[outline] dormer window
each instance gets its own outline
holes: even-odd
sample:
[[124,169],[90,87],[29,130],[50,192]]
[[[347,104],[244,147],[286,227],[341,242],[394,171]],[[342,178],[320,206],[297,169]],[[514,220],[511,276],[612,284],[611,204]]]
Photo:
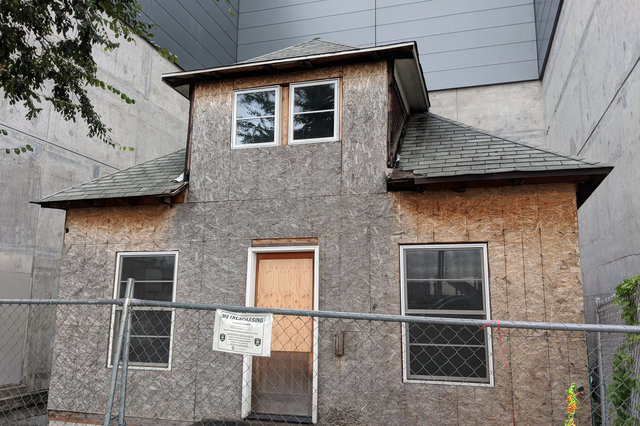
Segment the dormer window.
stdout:
[[294,144],[299,143],[338,141],[338,106],[339,87],[337,79],[303,83],[290,84],[289,136],[290,143]]
[[[337,141],[339,137],[339,79],[333,79],[310,82],[291,83],[281,102],[281,86],[274,86],[234,91],[233,126],[232,148],[271,147],[283,144],[300,144]],[[289,114],[281,118],[280,105],[283,101],[286,106],[287,98],[289,103]],[[280,142],[281,129],[286,134]]]
[[276,86],[256,89],[238,91],[234,92],[233,127],[234,125],[232,148],[261,147],[274,146],[278,145],[279,110],[280,88]]

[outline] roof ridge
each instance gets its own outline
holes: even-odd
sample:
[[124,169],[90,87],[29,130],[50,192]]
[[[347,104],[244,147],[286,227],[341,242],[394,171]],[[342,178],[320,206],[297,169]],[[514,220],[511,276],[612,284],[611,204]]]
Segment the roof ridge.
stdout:
[[117,174],[124,173],[131,169],[140,167],[152,162],[157,161],[182,152],[182,151],[186,151],[186,148],[181,148],[181,149],[147,161],[139,163],[127,168],[118,170],[112,173],[102,176],[96,178],[86,182],[80,184],[65,188],[55,193],[46,196],[41,198],[41,200],[51,198],[64,192],[85,186],[93,183],[97,181],[109,178]]
[[579,157],[568,154],[550,150],[518,141],[511,140],[493,133],[489,131],[472,126],[468,124],[462,123],[452,119],[447,118],[431,112],[426,112],[427,115],[448,123],[472,130],[479,133],[507,142],[522,146],[531,149],[539,151],[561,157],[574,161],[578,161],[585,164],[592,165],[602,164],[598,162],[589,162]]
[[261,62],[260,58],[267,56],[271,56],[281,52],[287,51],[304,45],[314,41],[318,41],[331,44],[337,46],[345,47],[350,49],[355,50],[361,49],[361,47],[344,43],[328,40],[321,37],[315,37],[274,51],[269,52],[250,58],[235,63],[240,64],[256,62]]
[[290,49],[296,47],[300,46],[313,40],[319,39],[319,37],[308,40],[306,40],[302,42],[292,45],[270,52],[250,58],[241,62],[249,61],[253,59],[262,57],[266,55],[270,55]]
[[329,43],[342,46],[349,47],[355,49],[361,49],[361,47],[359,46],[346,43],[329,40],[321,37],[317,37],[308,41],[318,40]]

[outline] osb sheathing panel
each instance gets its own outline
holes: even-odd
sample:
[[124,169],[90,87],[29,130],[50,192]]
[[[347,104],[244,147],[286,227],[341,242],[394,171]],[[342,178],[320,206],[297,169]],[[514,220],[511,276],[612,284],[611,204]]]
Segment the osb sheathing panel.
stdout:
[[494,317],[513,320],[583,322],[583,315],[575,201],[575,187],[571,184],[472,189],[462,193],[447,191],[426,191],[422,194],[405,192],[392,193],[394,210],[401,236],[398,243],[444,243],[487,242],[488,246],[492,311]]
[[[387,63],[376,62],[258,77],[250,77],[206,83],[196,85],[192,134],[189,201],[211,201],[269,199],[282,196],[293,197],[347,194],[385,193],[387,88]],[[340,140],[334,142],[291,145],[263,148],[231,149],[232,130],[233,90],[305,81],[321,80],[328,78],[340,78]],[[288,123],[282,118],[280,122],[281,133],[285,132]],[[288,105],[281,105],[281,110],[288,109]]]
[[[246,77],[233,80],[233,89],[245,89],[254,88],[277,85],[287,85],[291,83],[337,78],[343,77],[343,66],[330,67],[301,71],[282,73],[277,74],[252,77]],[[345,67],[348,70],[349,66]]]
[[[399,244],[414,243],[486,242],[488,246],[491,318],[517,320],[583,322],[574,186],[569,184],[473,189],[460,193],[441,191],[378,193],[377,185],[354,178],[346,192],[341,179],[331,182],[342,189],[328,189],[321,195],[307,195],[277,180],[287,190],[269,192],[269,198],[261,198],[256,188],[243,194],[228,189],[224,199],[170,206],[125,207],[69,210],[60,291],[61,297],[112,297],[116,254],[120,251],[150,251],[179,250],[177,301],[241,305],[245,304],[247,253],[253,239],[280,238],[318,238],[319,254],[319,305],[322,310],[353,311],[396,314],[400,313]],[[573,381],[586,385],[586,349],[580,336],[502,330],[503,346],[495,329],[492,334],[494,387],[454,386],[402,383],[401,327],[362,322],[345,322],[345,356],[333,355],[332,323],[320,322],[319,365],[319,422],[438,424],[482,423],[511,424],[513,397],[517,424],[557,424],[564,417],[563,391]],[[144,380],[151,380],[180,397],[172,402],[175,417],[211,418],[239,416],[234,409],[240,406],[241,370],[233,355],[210,351],[211,321],[181,315],[176,321],[176,331],[189,338],[174,340],[172,372],[137,372],[131,398],[137,401],[131,412],[142,415],[146,409],[162,403],[166,392],[144,393]],[[94,362],[96,371],[104,372],[109,316],[78,310],[70,320],[97,336],[98,345],[68,347],[74,339],[58,338],[54,362],[54,387],[52,409],[101,412],[107,374],[73,376],[64,368],[70,355]],[[80,401],[85,394],[100,395],[87,405],[75,407],[74,391]],[[328,153],[330,144],[319,144],[311,148]],[[56,398],[55,389],[64,390],[64,398]],[[507,355],[508,365],[502,364],[502,348]],[[358,196],[357,190],[371,191]],[[238,366],[222,369],[211,366]]]

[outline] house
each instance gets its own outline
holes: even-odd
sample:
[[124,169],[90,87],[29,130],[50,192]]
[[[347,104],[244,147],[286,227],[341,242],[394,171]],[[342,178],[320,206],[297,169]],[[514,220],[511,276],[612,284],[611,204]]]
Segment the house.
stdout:
[[[123,281],[132,274],[139,282],[134,297],[170,301],[372,313],[580,323],[584,321],[577,227],[577,210],[611,170],[608,166],[520,143],[432,114],[415,42],[364,48],[316,39],[230,66],[166,74],[163,81],[190,97],[190,130],[186,149],[40,199],[41,206],[66,210],[66,231],[60,285],[61,298],[109,298],[123,294]],[[274,338],[271,359],[254,360],[254,374],[299,374],[284,381],[305,383],[309,391],[280,403],[248,378],[240,356],[211,351],[210,322],[191,313],[160,310],[153,314],[163,330],[152,337],[133,335],[128,415],[159,421],[240,420],[247,415],[260,419],[265,415],[317,423],[446,423],[449,415],[461,422],[503,423],[509,419],[540,424],[557,423],[564,417],[564,393],[556,403],[529,392],[533,386],[556,387],[568,377],[566,363],[577,377],[587,377],[586,344],[578,338],[570,341],[576,351],[565,351],[567,342],[534,335],[513,340],[523,358],[508,373],[493,354],[499,345],[497,334],[473,330],[456,342],[438,342],[429,346],[398,326],[379,330],[353,325],[345,331],[345,355],[336,356],[331,344],[297,324],[304,339],[292,348]],[[78,327],[57,328],[49,402],[50,417],[60,421],[103,414],[110,371],[113,310],[86,308],[73,315]],[[439,364],[430,360],[453,349],[462,361]],[[542,344],[551,345],[553,360],[535,350]],[[319,336],[329,336],[335,330],[321,322]],[[284,372],[272,364],[280,361],[294,367]],[[344,379],[355,370],[362,383]],[[385,375],[370,367],[383,361]],[[84,369],[69,369],[71,362],[83,363]],[[368,394],[364,407],[360,392]]]

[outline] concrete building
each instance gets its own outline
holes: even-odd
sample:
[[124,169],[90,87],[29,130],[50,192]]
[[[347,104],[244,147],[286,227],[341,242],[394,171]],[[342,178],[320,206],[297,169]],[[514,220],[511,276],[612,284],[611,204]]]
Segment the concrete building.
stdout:
[[[0,124],[9,134],[2,138],[2,146],[19,146],[30,143],[35,152],[18,155],[3,153],[0,157],[0,180],[4,188],[0,197],[0,298],[56,298],[59,274],[65,215],[57,211],[43,211],[29,202],[50,192],[119,170],[185,146],[188,103],[180,96],[158,83],[159,75],[178,69],[160,56],[152,46],[143,40],[137,40],[135,45],[125,45],[112,55],[96,54],[101,77],[110,84],[123,90],[137,101],[134,105],[128,105],[106,92],[92,91],[92,99],[106,123],[113,128],[113,139],[122,145],[135,147],[135,151],[120,151],[86,138],[86,127],[79,123],[65,122],[47,106],[36,120],[24,120],[25,109],[17,105],[10,106],[4,98],[0,110]],[[51,324],[44,319],[27,322],[28,310],[12,311],[0,310],[3,343],[0,349],[0,385],[29,382],[29,388],[41,389],[45,385],[38,379],[47,368],[46,360],[39,358],[43,353],[41,345],[49,339],[40,334],[42,327]],[[39,353],[38,357],[32,359],[30,353]],[[24,340],[27,334],[35,338]]]
[[[125,43],[110,55],[97,48],[94,55],[100,78],[134,98],[136,103],[129,106],[111,93],[97,89],[90,91],[91,99],[107,126],[111,127],[113,140],[122,146],[133,147],[134,151],[112,149],[105,144],[88,138],[86,126],[79,122],[66,122],[46,104],[37,119],[29,121],[24,118],[26,110],[19,105],[9,105],[6,99],[0,99],[0,128],[5,129],[9,135],[0,137],[0,146],[4,148],[30,144],[35,152],[18,155],[1,153],[0,158],[0,182],[3,188],[0,198],[0,298],[58,298],[58,284],[65,217],[62,212],[52,210],[44,211],[29,202],[52,192],[111,173],[174,151],[185,146],[189,102],[162,83],[159,77],[164,73],[182,69],[164,59],[146,40],[136,39],[134,43]],[[50,353],[47,343],[50,339],[51,318],[32,318],[28,309],[12,310],[0,309],[0,404],[7,395],[14,397],[16,393],[35,392],[39,401],[42,390],[47,388]],[[231,15],[225,6],[212,2],[210,6],[204,5],[200,18],[232,28],[236,28],[237,14]],[[157,30],[159,43],[180,24],[164,21],[160,4],[154,1],[146,1],[144,18],[162,25]],[[215,58],[221,63],[232,62],[235,57],[235,46],[230,57],[220,50],[213,51],[208,60]],[[174,47],[174,52],[183,56],[183,62],[188,62],[188,55]],[[222,29],[211,28],[217,39],[221,39]]]
[[547,145],[562,151],[599,160],[615,166],[614,171],[579,210],[580,239],[586,313],[588,322],[595,322],[594,299],[608,297],[624,278],[638,275],[640,271],[640,197],[637,189],[640,184],[640,174],[636,163],[640,150],[640,9],[635,1],[617,1],[612,4],[592,1],[564,1],[542,85]]

